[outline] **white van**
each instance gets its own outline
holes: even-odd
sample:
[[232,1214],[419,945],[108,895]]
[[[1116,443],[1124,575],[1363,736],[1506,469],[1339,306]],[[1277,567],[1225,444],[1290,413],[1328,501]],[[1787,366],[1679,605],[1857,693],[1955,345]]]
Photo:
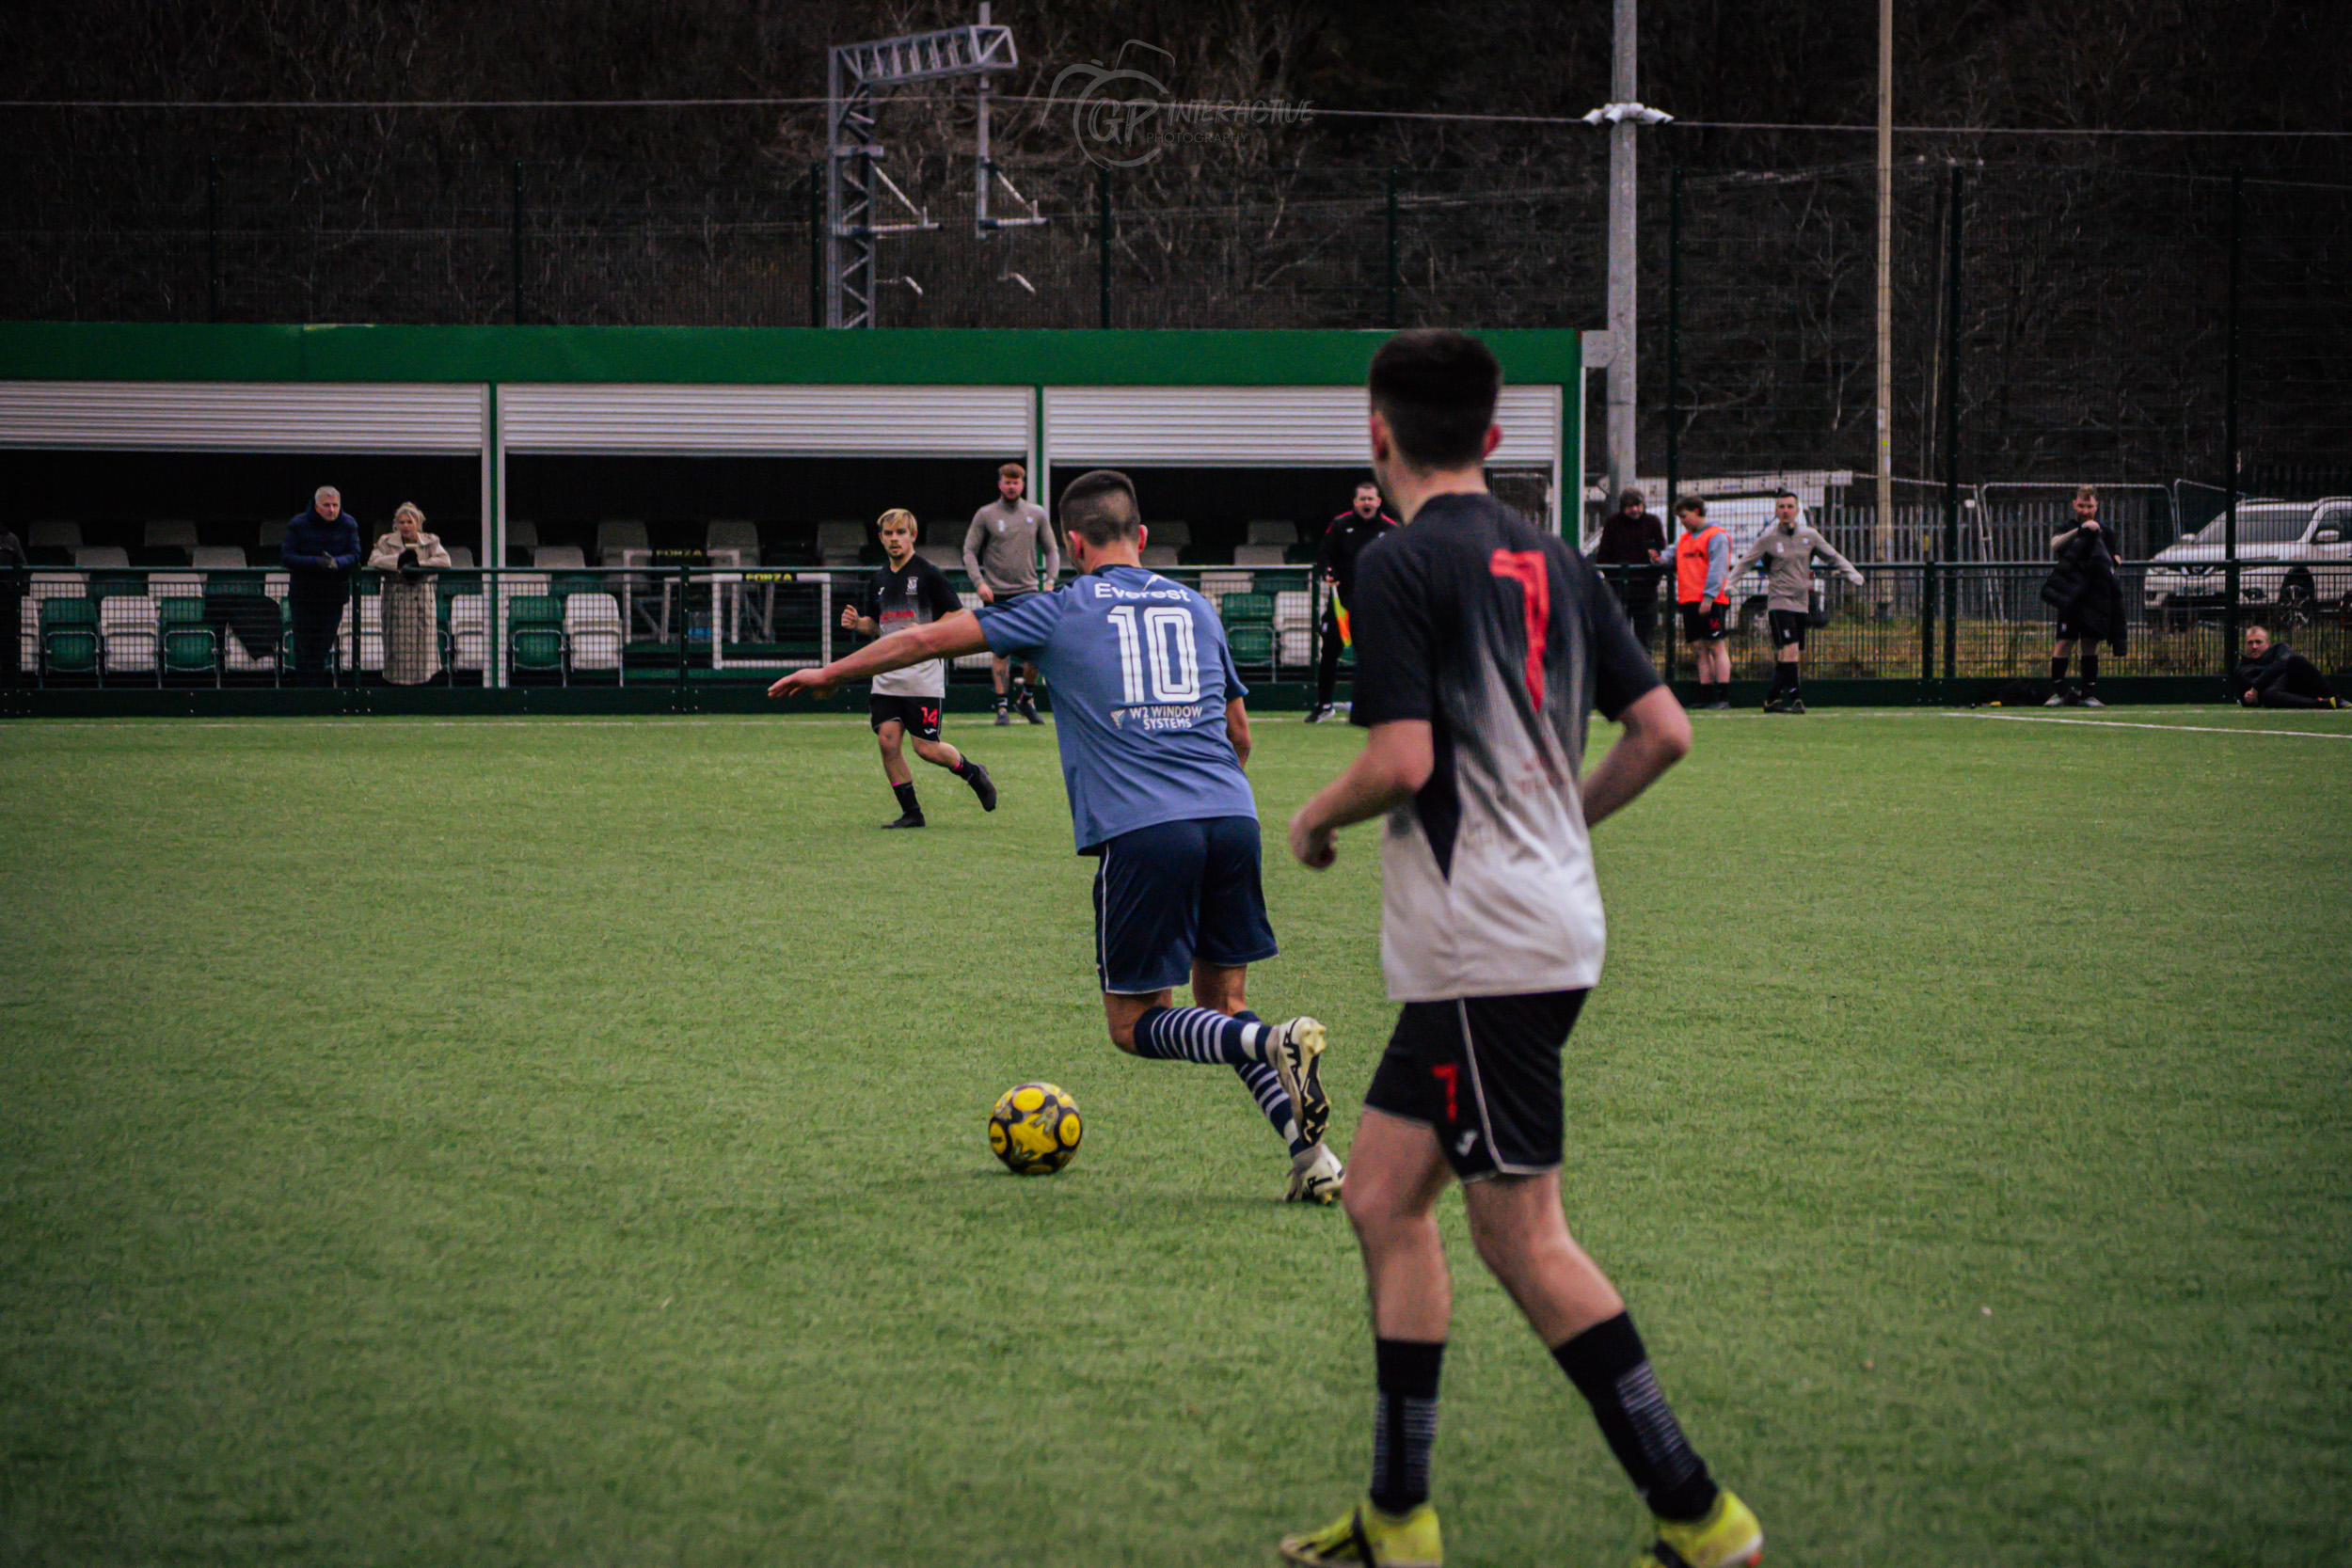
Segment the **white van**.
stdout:
[[[2352,608],[2352,498],[2332,498],[2310,503],[2242,499],[2237,506],[2237,537],[2241,602],[2251,607],[2276,606],[2290,619],[2304,619],[2320,608]],[[2221,607],[2227,588],[2223,566],[2227,520],[2224,515],[2158,553],[2150,563],[2145,577],[2144,600],[2147,610],[2178,612]]]

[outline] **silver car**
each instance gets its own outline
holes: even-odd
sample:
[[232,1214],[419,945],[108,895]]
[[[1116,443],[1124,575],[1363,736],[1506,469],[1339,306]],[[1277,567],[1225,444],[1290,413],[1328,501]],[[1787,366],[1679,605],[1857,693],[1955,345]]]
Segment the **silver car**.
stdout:
[[[2240,500],[2237,509],[2237,546],[2241,603],[2251,608],[2276,607],[2288,619],[2305,619],[2321,608],[2352,609],[2352,498],[2331,498],[2312,503],[2268,499]],[[2226,516],[2217,516],[2201,530],[2158,553],[2150,562],[2144,578],[2144,603],[2149,610],[2185,612],[2221,607],[2226,596],[2225,548]]]

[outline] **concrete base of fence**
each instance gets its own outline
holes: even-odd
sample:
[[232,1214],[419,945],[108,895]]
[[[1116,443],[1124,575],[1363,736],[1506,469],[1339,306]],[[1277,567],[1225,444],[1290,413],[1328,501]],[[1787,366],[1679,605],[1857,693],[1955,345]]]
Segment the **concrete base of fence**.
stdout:
[[[697,683],[585,688],[526,687],[502,689],[367,687],[327,689],[244,689],[126,688],[0,690],[0,718],[31,719],[433,716],[551,716],[704,714],[866,713],[864,689],[840,691],[823,702],[771,702],[757,685]],[[1806,679],[1803,691],[1810,708],[1969,706],[1989,704],[2010,683],[2008,678],[1974,677],[1947,682],[1909,679]],[[2110,705],[2219,703],[2225,696],[2218,676],[2114,676],[2102,679],[2100,695]],[[1248,703],[1254,712],[1270,715],[1297,714],[1312,700],[1311,687],[1303,683],[1267,683],[1253,688]],[[950,714],[981,715],[991,707],[993,695],[985,687],[956,687],[946,704]],[[1756,710],[1770,688],[1764,681],[1734,681],[1728,696],[1736,710]],[[1685,701],[1695,701],[1695,684],[1676,683]]]

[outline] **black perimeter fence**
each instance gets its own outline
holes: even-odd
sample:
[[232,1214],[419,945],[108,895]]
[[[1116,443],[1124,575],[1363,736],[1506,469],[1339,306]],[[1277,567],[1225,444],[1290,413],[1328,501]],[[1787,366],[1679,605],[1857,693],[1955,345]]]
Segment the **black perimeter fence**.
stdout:
[[[1903,163],[1892,181],[1885,505],[1880,493],[1875,171],[1867,162],[1783,169],[1680,168],[1652,141],[1641,191],[1640,444],[1646,487],[1740,500],[1788,485],[1833,541],[1883,585],[1863,613],[1896,627],[1933,562],[2011,582],[2046,557],[2076,483],[2095,483],[2128,559],[2187,551],[2212,580],[2179,597],[2233,630],[2242,610],[2272,614],[2278,573],[2241,568],[2231,496],[2317,502],[2352,495],[2352,175],[2332,169],[2190,172],[2036,158]],[[0,308],[9,319],[806,326],[823,319],[821,166],[789,163],[383,162],[353,157],[96,157],[0,167]],[[1605,317],[1606,155],[1597,149],[1546,164],[1462,169],[1004,166],[992,215],[1034,221],[977,232],[968,158],[905,159],[888,170],[913,204],[877,221],[935,224],[879,239],[876,316],[889,326],[1174,327],[1598,326]],[[2046,620],[2028,585],[1939,607],[1944,626]],[[2303,618],[2344,621],[2352,599],[2317,593]],[[2312,553],[2315,526],[2270,554]],[[1600,450],[1597,375],[1586,463]]]

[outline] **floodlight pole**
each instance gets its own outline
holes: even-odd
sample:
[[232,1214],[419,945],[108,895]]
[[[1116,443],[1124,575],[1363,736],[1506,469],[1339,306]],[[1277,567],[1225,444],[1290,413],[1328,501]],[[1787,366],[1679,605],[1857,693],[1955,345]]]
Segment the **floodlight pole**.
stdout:
[[[927,213],[915,207],[876,165],[884,152],[873,137],[878,90],[959,77],[978,77],[984,89],[990,73],[1013,69],[1018,63],[1010,29],[986,24],[832,48],[829,53],[827,133],[828,151],[825,251],[825,325],[862,328],[874,325],[874,249],[877,236],[936,229]],[[873,201],[877,186],[911,212],[914,220],[878,225]],[[990,170],[986,150],[986,109],[983,105],[980,178],[983,202]]]
[[[1879,562],[1890,561],[1894,555],[1894,523],[1891,449],[1892,367],[1891,351],[1891,202],[1893,55],[1893,0],[1879,0],[1879,81],[1877,141],[1875,485],[1874,551]],[[1886,603],[1892,581],[1882,575],[1880,602]]]
[[[1612,339],[1612,357],[1606,372],[1606,436],[1611,478],[1605,510],[1613,514],[1619,496],[1637,480],[1637,277],[1636,222],[1637,169],[1636,119],[1618,117],[1611,129],[1609,245],[1607,318]],[[1637,101],[1636,60],[1638,0],[1613,0],[1612,103],[1624,105]]]

